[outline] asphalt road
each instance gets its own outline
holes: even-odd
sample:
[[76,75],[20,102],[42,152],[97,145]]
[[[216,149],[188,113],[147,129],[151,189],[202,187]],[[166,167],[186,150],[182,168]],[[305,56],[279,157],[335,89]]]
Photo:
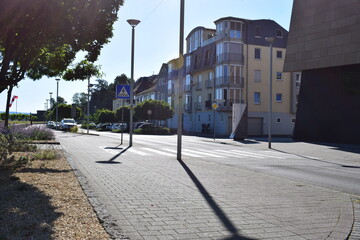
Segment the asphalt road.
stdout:
[[[182,136],[182,159],[188,159],[195,158],[198,160],[212,162],[255,171],[304,183],[311,184],[341,191],[345,193],[360,195],[360,147],[346,151],[332,146],[310,145],[289,142],[273,143],[273,149],[267,149],[264,143],[258,142],[252,142],[252,144],[244,144],[232,141],[231,139],[219,139],[215,140],[193,136]],[[129,155],[149,156],[162,155],[176,159],[177,153],[177,135],[167,136],[133,135],[133,147],[126,149],[122,157]],[[120,144],[121,134],[117,134],[109,132],[93,132],[108,138],[110,143],[115,146]],[[110,148],[99,143],[99,148],[116,155],[118,151]],[[123,146],[127,146],[129,137],[128,134],[123,134]]]

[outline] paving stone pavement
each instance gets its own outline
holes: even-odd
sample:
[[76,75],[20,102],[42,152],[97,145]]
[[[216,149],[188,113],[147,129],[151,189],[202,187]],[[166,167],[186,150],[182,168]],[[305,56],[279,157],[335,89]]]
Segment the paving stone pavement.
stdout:
[[[120,154],[113,162],[114,156],[96,147],[90,141],[85,145],[80,144],[83,139],[79,137],[59,139],[69,162],[75,171],[90,201],[95,207],[106,228],[116,239],[131,239],[346,239],[351,231],[354,218],[352,195],[333,190],[283,179],[227,165],[190,158],[180,161],[166,157],[152,158],[129,154],[123,159]],[[101,144],[102,138],[96,137],[97,144]],[[355,234],[353,239],[357,239]]]

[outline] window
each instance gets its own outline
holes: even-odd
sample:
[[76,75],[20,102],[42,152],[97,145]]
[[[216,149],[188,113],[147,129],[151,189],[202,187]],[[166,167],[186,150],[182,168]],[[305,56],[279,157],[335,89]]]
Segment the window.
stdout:
[[281,101],[282,103],[282,95],[283,94],[280,93],[276,94],[276,102],[280,103]]
[[282,59],[283,58],[282,53],[283,52],[278,50],[276,53],[276,58],[278,59]]
[[230,37],[233,38],[241,38],[241,23],[239,22],[235,22],[231,21],[230,24]]
[[198,120],[200,123],[200,113],[198,116]]
[[277,76],[276,79],[278,80],[282,80],[282,72],[277,72]]
[[254,92],[254,104],[260,104],[261,102],[261,96],[260,92]]
[[301,82],[301,74],[299,73],[298,72],[295,76],[295,83],[297,88],[300,88]]
[[295,124],[296,120],[295,118],[292,118],[291,121],[292,124]]
[[255,48],[255,59],[261,59],[261,49],[259,48]]
[[276,32],[276,37],[279,38],[283,38],[283,32],[279,29],[277,29]]
[[254,82],[261,82],[261,70],[255,70],[254,73]]
[[255,29],[255,37],[261,38],[261,27],[260,26],[256,26]]
[[210,50],[207,50],[205,54],[205,65],[208,65],[210,60]]
[[190,56],[186,56],[186,68],[188,69],[190,67],[191,63],[191,56],[189,55]]
[[281,118],[276,118],[276,123],[281,123]]

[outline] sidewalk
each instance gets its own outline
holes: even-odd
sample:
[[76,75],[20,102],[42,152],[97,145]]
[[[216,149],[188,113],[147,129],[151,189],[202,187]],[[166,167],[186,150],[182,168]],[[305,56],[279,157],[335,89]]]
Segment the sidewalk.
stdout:
[[[353,200],[355,196],[324,188],[300,183],[225,165],[193,159],[184,161],[179,161],[162,157],[151,159],[144,157],[135,157],[129,154],[110,164],[108,160],[114,157],[93,146],[92,142],[88,140],[86,146],[81,146],[82,136],[70,139],[58,139],[67,153],[68,160],[74,169],[87,195],[110,233],[119,239],[185,239],[346,239],[352,228],[354,216],[353,211]],[[325,150],[317,151],[315,146],[305,144],[304,152],[292,152],[292,154],[302,154],[320,158],[331,154]],[[289,145],[285,148],[280,142],[272,145],[282,151],[298,150],[299,145]],[[343,153],[348,157],[343,161],[356,162],[352,153]],[[229,144],[246,144],[220,139],[219,142]],[[257,148],[265,147],[265,143],[261,142],[250,146]],[[104,140],[100,137],[94,137],[97,144]]]

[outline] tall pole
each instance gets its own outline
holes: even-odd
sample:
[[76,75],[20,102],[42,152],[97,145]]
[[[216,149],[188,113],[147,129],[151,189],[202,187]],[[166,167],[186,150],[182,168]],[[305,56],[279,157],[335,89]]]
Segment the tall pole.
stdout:
[[49,119],[51,122],[51,109],[52,105],[51,107],[52,94],[54,93],[50,92],[49,91],[50,97],[50,115],[49,113],[50,119]]
[[271,148],[272,138],[271,134],[272,116],[272,60],[273,62],[272,55],[272,43],[274,42],[275,38],[273,37],[266,37],[265,40],[270,43],[270,65],[269,88],[269,103],[268,122],[268,146],[269,150]]
[[90,109],[90,76],[88,79],[88,87],[87,102],[87,134],[89,134],[89,125]]
[[131,70],[130,89],[130,117],[129,136],[129,144],[130,148],[132,146],[133,128],[133,99],[134,77],[134,52],[135,32],[135,27],[141,22],[138,20],[134,19],[130,19],[126,21],[131,25],[132,29],[132,38],[131,57]]
[[56,122],[58,122],[58,99],[59,101],[58,97],[59,87],[59,83],[60,79],[56,79],[57,83],[57,89],[56,104]]
[[180,19],[179,50],[179,61],[182,61],[178,64],[179,66],[178,79],[179,86],[178,91],[178,98],[179,102],[178,107],[178,128],[177,135],[178,133],[177,144],[177,160],[181,160],[182,142],[182,129],[183,123],[182,114],[182,85],[183,87],[182,80],[182,74],[184,58],[183,59],[183,55],[184,27],[184,10],[185,0],[180,0]]

